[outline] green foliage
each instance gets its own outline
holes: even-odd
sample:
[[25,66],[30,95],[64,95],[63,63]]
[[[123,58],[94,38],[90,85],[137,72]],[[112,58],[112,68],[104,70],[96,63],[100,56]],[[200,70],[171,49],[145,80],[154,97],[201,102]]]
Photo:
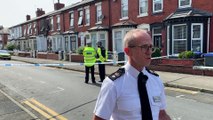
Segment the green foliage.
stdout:
[[15,44],[9,44],[6,46],[7,50],[13,51],[16,47]]
[[81,54],[82,56],[84,47],[82,46],[80,47],[79,47],[77,51],[78,51],[78,54]]
[[178,56],[178,58],[185,59],[183,58],[190,59],[188,58],[193,58],[195,54],[191,51],[183,51],[185,52],[181,52]]
[[152,53],[152,57],[160,57],[161,56],[161,52],[160,48],[154,48],[154,52]]

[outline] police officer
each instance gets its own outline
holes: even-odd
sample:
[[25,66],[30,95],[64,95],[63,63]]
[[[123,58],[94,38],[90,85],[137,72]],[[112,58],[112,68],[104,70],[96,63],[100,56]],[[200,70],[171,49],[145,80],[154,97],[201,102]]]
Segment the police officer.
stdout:
[[[153,120],[171,120],[165,111],[166,105],[164,87],[162,82],[157,74],[152,72],[146,68],[151,62],[152,46],[152,41],[150,36],[147,31],[138,29],[134,29],[129,31],[124,38],[124,51],[128,58],[128,62],[122,67],[114,73],[110,75],[106,78],[102,84],[100,92],[97,99],[96,104],[94,111],[94,116],[93,120]],[[142,91],[142,95],[140,93],[141,88],[139,82],[143,84],[143,89],[146,88],[147,92]],[[145,109],[149,110],[149,113],[143,114],[146,110],[141,109]],[[143,79],[146,79],[146,81],[141,81],[141,75]],[[144,118],[149,114],[149,118]],[[146,94],[146,97],[141,97]]]
[[98,48],[97,51],[97,61],[101,64],[98,64],[99,68],[99,72],[100,80],[99,82],[103,82],[103,81],[105,78],[105,64],[102,63],[106,61],[107,61],[108,55],[107,50],[102,46],[102,42],[100,41],[99,40],[96,44]]
[[94,69],[94,65],[96,61],[96,53],[95,48],[91,47],[91,43],[87,43],[87,47],[86,45],[83,51],[84,61],[85,68],[85,72],[86,76],[85,77],[85,83],[88,83],[89,79],[89,70],[91,70],[91,73],[92,83],[97,83],[95,82]]

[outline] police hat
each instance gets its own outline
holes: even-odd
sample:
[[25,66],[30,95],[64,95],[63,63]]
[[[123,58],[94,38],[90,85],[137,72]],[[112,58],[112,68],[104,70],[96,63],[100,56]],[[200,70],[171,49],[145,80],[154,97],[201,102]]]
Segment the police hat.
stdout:
[[97,41],[96,44],[98,46],[102,46],[102,42],[101,41]]

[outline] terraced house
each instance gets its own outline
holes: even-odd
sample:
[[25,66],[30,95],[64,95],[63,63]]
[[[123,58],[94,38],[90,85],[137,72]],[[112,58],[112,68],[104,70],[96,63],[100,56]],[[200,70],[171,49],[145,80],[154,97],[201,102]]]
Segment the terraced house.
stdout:
[[123,52],[122,40],[124,36],[129,30],[137,28],[149,31],[152,37],[154,46],[162,49],[164,55],[170,55],[177,56],[180,52],[188,50],[205,53],[213,52],[213,26],[213,19],[212,15],[213,11],[213,0],[83,0],[77,3],[65,6],[64,4],[59,2],[54,4],[54,11],[47,13],[40,8],[37,9],[35,18],[31,19],[29,14],[26,17],[26,21],[17,25],[10,27],[11,43],[12,41],[19,46],[20,50],[36,50],[39,52],[53,52],[64,51],[65,54],[69,54],[75,52],[81,46],[85,46],[87,42],[91,42],[94,47],[97,41],[102,41],[104,46],[110,51],[115,54],[118,54]]

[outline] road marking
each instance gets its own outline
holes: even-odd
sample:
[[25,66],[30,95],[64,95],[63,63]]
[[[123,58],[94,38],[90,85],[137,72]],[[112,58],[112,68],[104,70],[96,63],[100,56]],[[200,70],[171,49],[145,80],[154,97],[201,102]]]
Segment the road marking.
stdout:
[[188,90],[176,88],[166,87],[165,90],[170,90],[179,92],[183,93],[192,94],[196,94],[200,92]]
[[22,105],[11,97],[7,94],[1,90],[0,91],[2,94],[3,94],[14,103],[20,107],[20,108],[26,112],[36,120],[41,120],[39,118],[30,111],[27,109]]
[[60,87],[58,87],[56,88],[60,90],[58,90],[52,91],[51,94],[53,93],[57,93],[63,91],[64,91],[64,89]]
[[176,98],[180,98],[186,96],[184,95],[180,95],[176,96]]
[[57,113],[51,109],[42,104],[34,99],[35,98],[31,98],[23,102],[35,110],[48,119],[53,120],[68,120],[68,119]]
[[39,113],[45,117],[50,120],[57,120],[51,117],[53,116],[51,116],[37,107],[32,104],[28,101],[25,101],[24,103],[35,110]]
[[45,84],[47,82],[43,81],[39,81],[40,83]]

